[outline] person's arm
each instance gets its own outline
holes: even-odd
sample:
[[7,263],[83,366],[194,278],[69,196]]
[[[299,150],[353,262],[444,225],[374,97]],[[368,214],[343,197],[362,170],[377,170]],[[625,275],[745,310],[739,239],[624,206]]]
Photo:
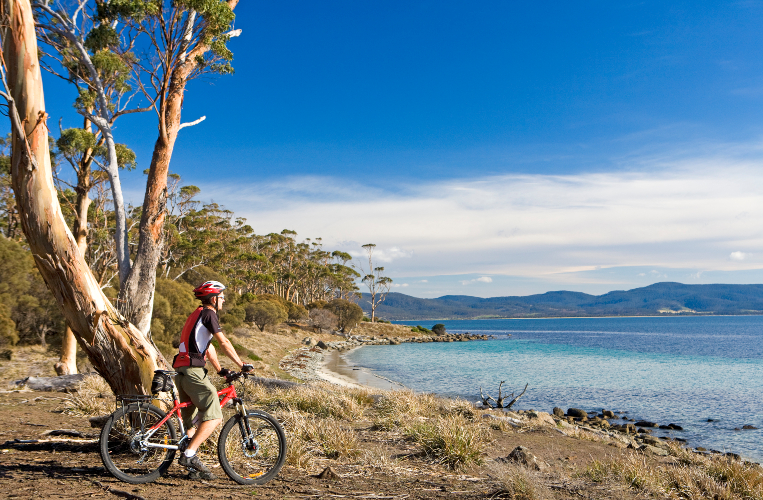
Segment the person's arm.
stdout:
[[[214,334],[214,338],[218,341],[222,352],[236,364],[241,369],[243,369],[243,363],[236,352],[231,342],[227,338],[222,331],[221,331]],[[208,350],[208,358],[217,372],[218,372],[222,369],[217,356],[214,346],[211,343]]]

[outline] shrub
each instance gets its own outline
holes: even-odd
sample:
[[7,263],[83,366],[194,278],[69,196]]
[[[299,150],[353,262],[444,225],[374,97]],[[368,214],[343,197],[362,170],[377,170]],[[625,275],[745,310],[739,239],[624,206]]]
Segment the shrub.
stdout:
[[437,335],[442,335],[446,334],[446,328],[444,324],[437,324],[432,327],[432,332],[436,334]]
[[351,331],[363,317],[363,312],[361,307],[349,301],[341,299],[333,299],[325,308],[329,310],[337,317],[337,327],[344,333]]
[[328,302],[323,300],[319,300],[311,303],[307,305],[307,308],[310,312],[314,309],[324,309],[328,304]]
[[255,302],[247,305],[245,309],[246,316],[246,320],[253,323],[263,332],[266,326],[275,325],[284,322],[288,318],[288,314],[285,308],[276,302],[269,300],[259,300]]
[[333,313],[327,309],[319,309],[315,308],[310,311],[310,318],[312,321],[313,325],[317,327],[322,330],[324,329],[331,330],[335,328],[337,324],[337,316]]
[[288,302],[288,319],[291,321],[299,321],[305,319],[309,317],[309,312],[304,306],[296,304],[292,302]]

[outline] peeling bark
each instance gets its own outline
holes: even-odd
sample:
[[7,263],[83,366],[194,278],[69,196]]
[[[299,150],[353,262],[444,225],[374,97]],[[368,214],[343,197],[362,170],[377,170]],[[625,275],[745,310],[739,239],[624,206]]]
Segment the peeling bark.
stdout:
[[100,289],[63,217],[52,177],[43,90],[32,11],[29,0],[2,0],[0,7],[2,46],[7,78],[7,88],[12,130],[12,181],[18,208],[20,221],[39,271],[60,307],[77,340],[97,371],[105,378],[115,393],[148,393],[154,369],[167,367],[164,358],[151,341],[119,314]]

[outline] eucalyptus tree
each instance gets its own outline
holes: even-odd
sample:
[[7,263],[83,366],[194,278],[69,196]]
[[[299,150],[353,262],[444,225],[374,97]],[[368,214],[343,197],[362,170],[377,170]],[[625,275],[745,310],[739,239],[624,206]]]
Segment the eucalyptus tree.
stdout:
[[151,341],[125,319],[111,304],[102,291],[80,252],[63,216],[52,175],[45,106],[33,15],[29,0],[1,0],[0,5],[0,36],[3,54],[3,69],[0,73],[4,89],[0,94],[7,101],[12,133],[11,176],[20,223],[39,271],[84,350],[99,373],[108,381],[115,393],[147,393],[154,370],[166,366],[164,359]]
[[120,283],[127,279],[130,269],[130,258],[126,210],[119,174],[119,154],[113,131],[114,123],[120,116],[131,113],[148,111],[150,107],[134,107],[132,103],[135,92],[128,82],[131,76],[131,67],[124,62],[129,57],[135,57],[132,52],[120,53],[111,50],[109,44],[115,42],[120,34],[100,14],[100,2],[89,0],[77,0],[72,3],[53,3],[49,0],[33,0],[32,5],[35,11],[38,35],[44,47],[44,66],[48,71],[65,79],[75,85],[78,91],[75,108],[86,120],[83,130],[89,131],[91,122],[99,129],[106,147],[106,160],[102,167],[109,177],[116,226],[114,234]]
[[227,74],[233,71],[231,65],[232,53],[227,46],[229,39],[241,32],[232,30],[234,18],[233,11],[239,0],[113,0],[98,3],[99,37],[132,68],[132,82],[142,93],[157,117],[158,132],[149,169],[139,228],[139,240],[129,275],[121,281],[120,304],[128,318],[144,332],[149,332],[157,267],[161,258],[164,236],[169,165],[179,130],[198,123],[205,118],[185,123],[181,122],[182,108],[187,82],[206,74]]
[[368,271],[361,262],[360,267],[365,274],[361,281],[367,286],[369,290],[371,310],[371,322],[375,321],[375,312],[378,305],[384,301],[390,289],[393,279],[381,275],[384,271],[384,267],[373,265],[373,255],[376,245],[372,243],[361,245],[365,249],[368,261]]
[[[105,144],[105,137],[100,130],[93,133],[90,120],[85,117],[83,128],[70,128],[62,131],[56,142],[59,157],[64,158],[74,171],[76,183],[71,184],[54,169],[54,177],[61,193],[60,197],[71,216],[72,231],[78,247],[96,275],[100,274],[99,284],[102,284],[104,275],[111,262],[111,256],[116,257],[115,252],[108,252],[95,251],[92,260],[88,254],[89,218],[92,200],[90,196],[91,189],[99,187],[107,180],[107,176],[98,174],[107,171],[106,165],[109,161],[109,151]],[[73,331],[67,326],[62,341],[59,360],[55,365],[56,372],[60,375],[77,373],[76,358],[76,341]],[[135,153],[123,144],[115,144],[119,168],[133,169],[136,162]],[[105,219],[104,205],[106,200],[102,189],[100,196],[96,198],[96,217],[100,215]],[[113,248],[107,240],[98,242],[95,248],[99,250]],[[73,198],[67,194],[74,192]],[[98,236],[99,232],[95,230],[94,235]],[[109,233],[108,240],[113,237]]]

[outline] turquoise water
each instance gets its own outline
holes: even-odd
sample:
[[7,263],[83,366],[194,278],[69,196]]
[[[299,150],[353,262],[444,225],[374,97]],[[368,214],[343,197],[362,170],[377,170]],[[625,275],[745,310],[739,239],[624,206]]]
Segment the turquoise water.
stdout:
[[[654,434],[686,438],[691,446],[739,453],[748,459],[763,462],[763,316],[733,317],[580,318],[558,319],[441,321],[451,333],[469,332],[496,335],[495,339],[487,341],[369,346],[353,351],[346,356],[348,362],[400,383],[416,391],[478,400],[480,386],[495,398],[499,382],[505,379],[504,390],[519,393],[527,382],[530,387],[514,408],[551,411],[553,407],[622,411],[631,418],[651,420],[661,424],[675,423],[684,427],[685,431],[659,431]],[[734,431],[748,423],[762,430]],[[430,328],[434,323],[413,322]]]

